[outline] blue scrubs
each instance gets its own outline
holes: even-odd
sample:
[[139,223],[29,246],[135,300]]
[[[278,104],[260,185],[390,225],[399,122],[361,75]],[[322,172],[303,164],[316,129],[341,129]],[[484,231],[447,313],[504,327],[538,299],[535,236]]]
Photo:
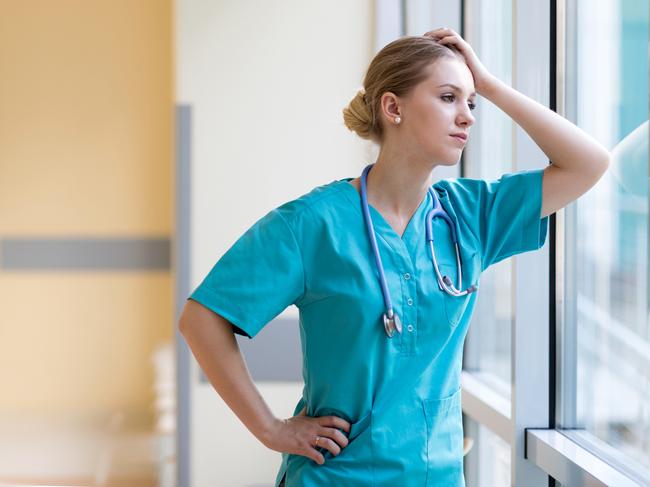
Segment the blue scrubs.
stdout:
[[[454,298],[439,289],[425,238],[425,216],[432,203],[428,193],[400,237],[374,207],[369,206],[393,306],[402,319],[403,331],[388,339],[381,318],[385,306],[363,218],[360,194],[347,177],[321,186],[272,210],[250,227],[219,260],[190,297],[233,323],[235,332],[251,337],[292,303],[299,308],[304,387],[293,412],[296,416],[306,404],[306,416],[336,415],[350,421],[349,443],[337,457],[321,447],[325,460],[323,466],[304,456],[284,453],[274,486],[286,475],[286,486],[463,486],[463,435],[460,388],[463,344],[478,293]],[[540,220],[543,168],[502,175],[497,181],[463,178],[442,180],[432,185],[456,227],[462,261],[462,289],[477,283],[481,273],[491,265],[515,254],[540,249],[546,240],[548,217]],[[435,251],[441,271],[457,283],[455,252],[447,225],[439,218],[433,220]]]

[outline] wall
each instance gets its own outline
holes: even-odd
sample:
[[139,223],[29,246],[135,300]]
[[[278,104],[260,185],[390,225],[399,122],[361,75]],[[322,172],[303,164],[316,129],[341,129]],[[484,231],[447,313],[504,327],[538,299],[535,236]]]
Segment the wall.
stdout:
[[[10,250],[35,243],[51,249],[53,239],[71,239],[71,247],[84,251],[100,248],[86,239],[129,238],[146,250],[150,236],[168,247],[173,225],[173,122],[172,7],[169,1],[153,0],[36,1],[0,0],[0,246],[5,249],[0,267],[0,419],[6,424],[64,424],[66,429],[79,424],[103,426],[115,412],[124,412],[124,429],[146,430],[152,428],[153,374],[150,356],[156,346],[172,339],[173,278],[168,261],[161,268],[143,269],[137,263],[125,269],[111,268],[110,262],[80,269],[12,267]],[[0,474],[11,469],[6,457],[0,461]]]

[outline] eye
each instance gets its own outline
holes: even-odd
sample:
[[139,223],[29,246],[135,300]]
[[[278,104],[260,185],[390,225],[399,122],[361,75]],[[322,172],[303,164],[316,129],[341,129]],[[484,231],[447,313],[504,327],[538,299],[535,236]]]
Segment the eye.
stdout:
[[[451,98],[453,102],[453,100],[455,97],[455,95],[450,94],[448,95],[444,95],[440,98],[445,99]],[[469,101],[468,105],[470,108],[470,110],[474,110],[476,109],[476,105],[474,103],[470,102]]]

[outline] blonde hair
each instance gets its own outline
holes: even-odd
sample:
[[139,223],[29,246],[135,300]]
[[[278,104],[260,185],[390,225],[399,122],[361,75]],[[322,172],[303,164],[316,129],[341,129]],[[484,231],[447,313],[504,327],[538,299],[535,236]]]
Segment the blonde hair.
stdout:
[[369,66],[363,82],[363,87],[343,110],[343,119],[346,127],[364,139],[369,139],[381,145],[383,138],[383,127],[380,120],[381,96],[386,92],[390,91],[399,97],[407,95],[413,88],[427,77],[426,68],[432,63],[442,58],[450,58],[465,61],[464,57],[455,46],[440,44],[429,36],[405,36],[389,43],[376,54]]

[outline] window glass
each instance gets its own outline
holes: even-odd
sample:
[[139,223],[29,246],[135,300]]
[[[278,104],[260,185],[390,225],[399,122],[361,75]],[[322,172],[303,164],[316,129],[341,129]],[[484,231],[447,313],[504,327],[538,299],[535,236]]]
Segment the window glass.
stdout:
[[510,469],[511,459],[510,445],[489,429],[466,417],[465,426],[465,437],[474,443],[465,457],[465,475],[467,487],[507,487],[511,485],[510,481],[511,475]]
[[648,2],[633,0],[612,0],[605,2],[577,0],[575,13],[567,21],[575,27],[575,36],[569,38],[568,48],[574,59],[567,69],[567,110],[574,113],[576,124],[613,152],[611,168],[595,186],[567,209],[565,225],[565,303],[561,341],[561,378],[558,394],[561,406],[561,427],[586,431],[627,456],[629,460],[650,467],[650,334],[648,312]]

